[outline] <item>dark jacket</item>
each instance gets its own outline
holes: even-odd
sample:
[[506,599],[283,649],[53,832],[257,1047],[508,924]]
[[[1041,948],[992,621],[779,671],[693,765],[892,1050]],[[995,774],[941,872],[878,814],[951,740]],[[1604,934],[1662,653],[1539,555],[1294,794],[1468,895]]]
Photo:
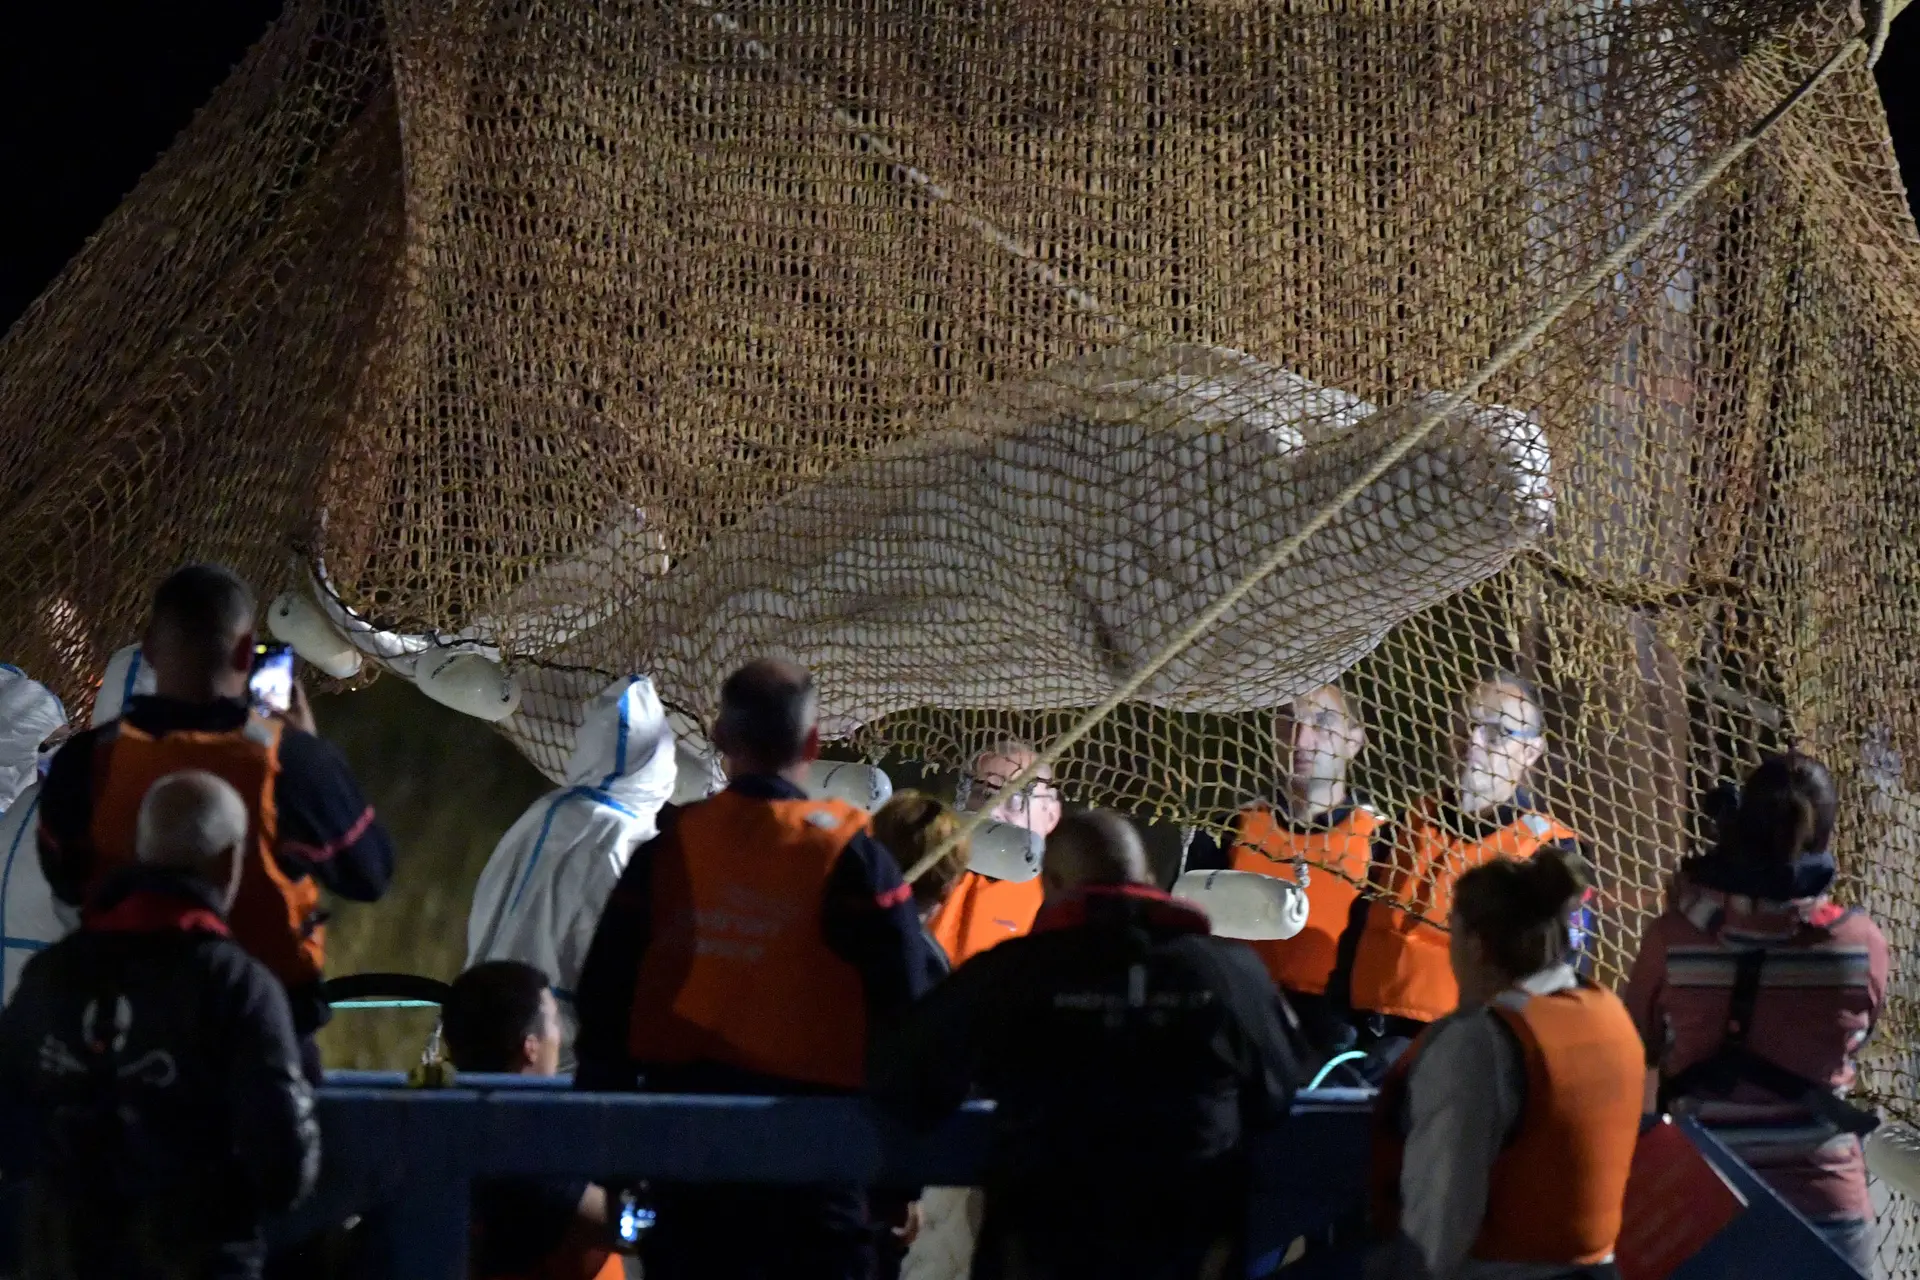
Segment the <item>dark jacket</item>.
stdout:
[[[275,787],[279,863],[294,881],[310,876],[330,893],[355,901],[376,901],[387,891],[394,864],[393,845],[338,749],[318,737],[290,729],[282,734],[279,751],[280,772]],[[93,769],[98,729],[75,734],[53,758],[40,795],[39,851],[43,870],[55,897],[78,907],[94,872],[95,854],[92,843]],[[245,723],[250,709],[237,699],[196,705],[153,695],[131,699],[122,717],[139,730],[157,736],[180,731],[231,732]],[[326,1022],[326,1007],[316,989],[290,992],[296,1025],[306,1034]]]
[[200,881],[133,867],[109,880],[91,904],[83,928],[32,958],[0,1020],[0,1111],[8,1112],[0,1158],[9,1177],[31,1176],[35,1185],[26,1242],[47,1276],[172,1276],[152,1259],[194,1260],[186,1274],[219,1278],[256,1276],[261,1263],[260,1219],[287,1207],[311,1188],[318,1167],[319,1139],[310,1088],[303,1078],[285,992],[265,968],[227,937],[216,895]]
[[[667,843],[677,840],[676,807],[667,805],[659,814],[659,835],[635,851],[607,903],[584,964],[575,997],[578,1018],[576,1088],[624,1091],[639,1086],[668,1091],[774,1093],[819,1091],[716,1064],[675,1065],[669,1068],[635,1061],[629,1050],[636,981],[655,929],[653,883],[655,865]],[[826,946],[855,969],[861,978],[870,1037],[895,1024],[929,984],[929,961],[921,927],[893,856],[864,831],[850,839],[829,873],[820,901],[820,925]],[[760,799],[805,799],[803,790],[777,777],[757,776],[734,779],[729,789]]]
[[995,1140],[986,1177],[990,1215],[997,1195],[1057,1202],[1060,1194],[1110,1198],[1118,1187],[1140,1190],[1150,1203],[1162,1188],[1205,1186],[1207,1199],[1244,1178],[1242,1154],[1249,1135],[1281,1124],[1303,1079],[1292,1016],[1253,953],[1240,944],[1211,938],[1204,915],[1150,888],[1093,889],[1043,907],[1032,932],[971,958],[912,1012],[875,1077],[880,1100],[927,1124],[952,1111],[974,1090],[996,1101]]

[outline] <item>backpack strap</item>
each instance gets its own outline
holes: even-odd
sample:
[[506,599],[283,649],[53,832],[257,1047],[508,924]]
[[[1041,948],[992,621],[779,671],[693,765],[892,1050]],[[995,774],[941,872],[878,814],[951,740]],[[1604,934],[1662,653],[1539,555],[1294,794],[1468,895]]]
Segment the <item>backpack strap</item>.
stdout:
[[1672,1076],[1663,1076],[1660,1091],[1661,1110],[1670,1110],[1673,1101],[1702,1093],[1728,1093],[1737,1083],[1746,1082],[1801,1105],[1844,1132],[1863,1137],[1879,1126],[1881,1118],[1840,1098],[1828,1087],[1783,1067],[1753,1050],[1747,1045],[1767,955],[1765,947],[1740,952],[1729,1004],[1727,1025],[1720,1045],[1711,1056]]

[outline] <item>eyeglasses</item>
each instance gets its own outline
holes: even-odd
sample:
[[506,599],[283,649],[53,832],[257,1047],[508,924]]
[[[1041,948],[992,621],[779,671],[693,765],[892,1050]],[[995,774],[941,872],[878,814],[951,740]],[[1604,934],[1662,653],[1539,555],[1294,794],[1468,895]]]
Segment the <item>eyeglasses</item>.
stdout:
[[1517,741],[1533,741],[1544,737],[1544,730],[1536,727],[1515,727],[1500,719],[1475,719],[1468,722],[1469,736],[1483,736],[1493,745],[1505,740]]
[[1290,714],[1283,716],[1279,726],[1283,732],[1290,727],[1295,730],[1309,728],[1324,734],[1338,733],[1345,728],[1345,717],[1338,711],[1323,708],[1303,717]]
[[[1000,802],[1008,813],[1016,815],[1026,815],[1035,799],[1059,801],[1059,792],[1050,782],[1036,781],[1023,788],[1006,796]],[[985,778],[975,777],[971,780],[971,795],[983,801],[997,792],[1007,782],[1006,778]]]

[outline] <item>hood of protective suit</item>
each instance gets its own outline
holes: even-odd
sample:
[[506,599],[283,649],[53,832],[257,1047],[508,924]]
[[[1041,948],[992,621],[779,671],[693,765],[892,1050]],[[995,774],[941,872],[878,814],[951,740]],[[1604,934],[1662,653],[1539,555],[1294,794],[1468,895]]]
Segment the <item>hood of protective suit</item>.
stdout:
[[56,695],[17,668],[0,663],[0,811],[4,811],[36,778],[41,745],[50,734],[67,723],[66,710]]
[[98,727],[118,718],[132,697],[152,695],[156,690],[153,670],[144,659],[139,646],[135,643],[116,651],[109,659],[90,717],[91,727]]
[[468,925],[469,966],[484,960],[513,959],[539,967],[564,992],[572,990],[606,901],[634,848],[655,836],[658,811],[672,795],[676,776],[675,744],[665,711],[649,679],[634,676],[609,686],[588,705],[569,763],[566,787],[539,799],[501,838],[476,884]]
[[654,811],[672,794],[676,773],[674,741],[665,710],[649,678],[634,675],[611,684],[587,706],[567,768],[568,784],[603,791],[632,808]]

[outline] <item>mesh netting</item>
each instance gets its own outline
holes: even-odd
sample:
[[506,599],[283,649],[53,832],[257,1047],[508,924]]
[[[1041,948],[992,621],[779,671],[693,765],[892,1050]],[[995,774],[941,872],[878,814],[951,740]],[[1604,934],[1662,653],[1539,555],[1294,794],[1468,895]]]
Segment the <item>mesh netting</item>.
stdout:
[[[1443,787],[1462,692],[1483,663],[1516,668],[1544,687],[1551,751],[1535,782],[1549,809],[1590,841],[1604,885],[1601,965],[1618,976],[1674,862],[1701,841],[1694,796],[1788,741],[1826,758],[1846,787],[1841,865],[1902,956],[1916,944],[1919,831],[1901,760],[1920,734],[1920,559],[1901,535],[1920,487],[1917,245],[1870,75],[1850,60],[1595,289],[1580,281],[1854,34],[1844,2],[1104,0],[1062,9],[1038,0],[711,0],[642,4],[298,1],[0,349],[0,648],[80,702],[106,654],[133,635],[153,581],[188,555],[225,560],[276,591],[323,569],[339,599],[377,626],[496,650],[529,692],[506,729],[548,773],[560,769],[580,702],[614,672],[651,671],[671,705],[698,719],[739,657],[783,650],[815,667],[833,727],[863,750],[955,767],[1006,734],[1046,745],[1169,647],[1179,651],[1059,762],[1069,797],[1204,827],[1275,786],[1271,708],[1342,672],[1371,722],[1358,780],[1387,809]],[[1869,1083],[1876,1099],[1904,1108],[1920,1009],[1900,976]],[[1199,635],[1190,624],[1275,549],[1311,530],[1295,553]],[[1474,377],[1501,345],[1569,296],[1567,311],[1484,387]],[[1374,460],[1420,425],[1429,433],[1344,502]],[[1920,1255],[1890,1242],[1889,1265],[1920,1272]]]

